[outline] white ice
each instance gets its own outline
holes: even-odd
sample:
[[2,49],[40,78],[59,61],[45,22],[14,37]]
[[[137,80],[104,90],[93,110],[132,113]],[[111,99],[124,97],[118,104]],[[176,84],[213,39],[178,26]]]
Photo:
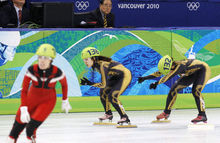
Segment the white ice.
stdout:
[[[102,112],[78,113],[74,113],[66,114],[62,113],[56,114],[51,114],[47,120],[41,125],[37,132],[37,143],[147,143],[214,143],[220,143],[220,108],[215,109],[207,109],[208,125],[214,125],[215,128],[210,129],[203,126],[198,129],[188,129],[188,125],[190,124],[190,120],[196,117],[198,111],[194,109],[182,110],[173,110],[170,117],[171,123],[162,123],[152,124],[151,121],[154,120],[156,115],[162,112],[158,110],[154,111],[127,111],[132,124],[136,124],[139,128],[127,128],[121,129],[114,126],[105,126],[93,125],[93,122],[98,122],[97,117],[104,115]],[[5,143],[7,137],[14,121],[14,115],[2,115],[0,118],[0,143]],[[25,132],[23,131],[19,138],[18,143],[24,143],[23,141],[25,138]],[[118,113],[114,112],[114,117],[113,122],[117,122],[119,119]]]

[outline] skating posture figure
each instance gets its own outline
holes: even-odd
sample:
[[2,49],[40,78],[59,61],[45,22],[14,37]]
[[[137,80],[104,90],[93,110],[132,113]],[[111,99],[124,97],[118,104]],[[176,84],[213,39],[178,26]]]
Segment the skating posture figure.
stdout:
[[166,55],[159,61],[158,66],[159,71],[147,76],[138,78],[138,82],[141,83],[145,80],[152,79],[158,77],[160,77],[162,74],[166,76],[163,77],[158,81],[154,83],[150,84],[150,89],[156,89],[157,85],[165,82],[169,80],[176,75],[179,75],[180,77],[172,86],[169,92],[166,102],[166,106],[164,112],[157,116],[157,120],[164,119],[168,119],[169,116],[171,112],[171,109],[175,102],[177,95],[178,92],[184,88],[189,86],[189,85],[193,84],[192,89],[192,93],[195,99],[195,100],[197,107],[199,113],[197,117],[190,122],[196,123],[199,122],[206,122],[207,120],[206,114],[205,111],[205,104],[202,94],[201,96],[201,92],[206,84],[210,77],[211,72],[209,66],[204,62],[197,60],[191,59],[187,59],[179,61],[173,61],[171,57],[167,55]]
[[38,49],[36,53],[38,56],[38,64],[35,64],[29,67],[24,77],[21,94],[21,104],[17,112],[14,124],[12,129],[9,135],[8,143],[16,143],[20,133],[26,128],[27,142],[35,143],[36,131],[38,128],[46,119],[52,111],[55,105],[56,101],[56,93],[55,86],[58,80],[61,83],[63,96],[62,99],[62,110],[68,112],[71,108],[67,98],[67,83],[65,75],[60,69],[52,64],[54,57],[55,59],[56,53],[55,48],[49,44],[42,44]]
[[88,80],[87,78],[83,77],[81,80],[81,85],[89,85],[100,88],[100,99],[104,108],[105,112],[104,116],[100,117],[99,120],[105,120],[107,119],[112,120],[113,117],[111,109],[111,103],[113,106],[119,114],[121,118],[117,123],[130,122],[126,113],[121,103],[118,98],[125,90],[130,83],[131,79],[131,75],[130,71],[121,64],[115,61],[114,61],[110,58],[102,56],[100,56],[100,52],[95,48],[91,47],[87,47],[82,51],[81,56],[84,62],[87,67],[92,67],[93,70],[97,70],[101,75],[101,79],[102,79],[101,83],[94,83]]

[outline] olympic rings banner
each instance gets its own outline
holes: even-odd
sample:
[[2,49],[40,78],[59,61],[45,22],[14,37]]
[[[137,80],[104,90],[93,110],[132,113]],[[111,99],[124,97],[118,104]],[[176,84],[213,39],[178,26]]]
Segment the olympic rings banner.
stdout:
[[147,1],[141,0],[143,1],[135,0],[129,1],[125,0],[121,0],[116,4],[114,4],[113,12],[116,14],[116,26],[121,27],[133,27],[131,26],[138,27],[177,27],[181,26],[186,27],[186,26],[190,27],[197,26],[220,26],[219,21],[217,17],[220,17],[220,13],[218,9],[220,8],[220,2],[205,2],[201,0],[190,1],[186,0],[187,1],[162,1],[158,0],[152,1]]
[[[202,93],[219,93],[220,91],[220,38],[220,29],[207,29],[202,30],[196,29],[168,29],[164,30],[150,29],[141,29],[137,30],[133,29],[112,29],[108,30],[102,29],[87,29],[83,30],[73,29],[50,29],[45,32],[45,29],[31,30],[19,29],[22,31],[0,31],[0,63],[2,63],[0,67],[0,98],[19,98],[22,84],[23,78],[28,67],[34,63],[36,63],[37,57],[35,54],[37,47],[43,43],[49,43],[55,46],[57,55],[53,62],[53,63],[64,71],[67,77],[68,87],[68,96],[99,96],[99,89],[91,86],[80,86],[79,81],[83,76],[96,83],[101,81],[100,74],[86,67],[81,58],[81,51],[86,47],[94,47],[101,51],[101,54],[121,63],[131,71],[132,75],[132,81],[123,95],[151,95],[168,94],[170,87],[175,81],[179,77],[177,76],[161,85],[155,90],[151,90],[148,88],[151,83],[159,80],[158,78],[146,81],[141,84],[137,82],[138,77],[148,75],[158,70],[157,67],[158,62],[163,55],[171,55],[175,60],[179,60],[187,58],[195,58],[206,62],[211,68],[211,77],[204,89]],[[16,47],[6,46],[11,42],[10,38],[19,41],[21,40],[20,44]],[[192,88],[187,86],[181,93],[190,93]],[[57,91],[59,97],[61,94],[61,86],[57,83]],[[20,33],[21,37],[17,34]]]
[[[161,0],[112,0],[113,6],[111,12],[115,14],[115,26],[119,28],[122,27],[177,27],[181,26],[185,27],[202,26],[208,26],[206,27],[215,26],[220,26],[219,17],[220,19],[220,11],[219,13],[220,5],[220,1],[216,1],[212,0],[213,1],[203,0],[165,0],[167,1]],[[84,12],[88,12],[93,10],[99,7],[99,0],[63,0],[65,1],[74,2],[75,7],[74,8],[74,12],[77,13]],[[41,0],[46,2],[51,1],[55,1],[53,0]],[[31,0],[34,1],[40,1],[38,0]]]
[[88,12],[93,10],[97,8],[98,6],[99,8],[99,0],[29,0],[27,1],[34,2],[73,2],[74,4],[74,12],[78,13],[81,12]]

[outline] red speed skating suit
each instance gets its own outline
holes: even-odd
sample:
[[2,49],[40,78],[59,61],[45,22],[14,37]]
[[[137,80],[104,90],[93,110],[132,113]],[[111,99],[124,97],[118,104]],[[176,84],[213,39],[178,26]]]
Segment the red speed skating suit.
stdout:
[[[43,122],[48,116],[52,111],[56,103],[56,93],[55,86],[58,80],[60,82],[62,86],[63,100],[67,100],[67,83],[66,78],[63,72],[57,67],[53,65],[48,69],[44,70],[39,69],[38,65],[36,64],[34,65],[29,67],[24,77],[21,94],[21,105],[19,106],[26,106],[28,107],[28,111],[32,120],[33,118],[34,120]],[[18,123],[22,123],[20,120],[20,108],[19,108],[16,115],[16,120]]]

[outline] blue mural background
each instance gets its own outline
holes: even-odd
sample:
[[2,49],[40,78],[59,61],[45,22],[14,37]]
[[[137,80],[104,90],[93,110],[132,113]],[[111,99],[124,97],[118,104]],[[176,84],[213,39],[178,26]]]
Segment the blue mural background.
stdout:
[[[157,67],[158,62],[161,57],[167,54],[171,55],[176,60],[184,59],[189,57],[190,53],[194,54],[196,59],[204,61],[208,63],[212,70],[212,76],[209,83],[205,87],[203,91],[205,93],[216,93],[220,92],[220,77],[219,70],[220,66],[218,61],[220,60],[220,30],[207,29],[195,30],[181,29],[151,30],[147,29],[131,30],[116,29],[108,30],[103,29],[93,30],[74,30],[74,29],[55,31],[41,29],[39,30],[20,30],[21,42],[17,49],[14,60],[0,67],[0,98],[19,98],[22,81],[26,67],[36,61],[34,58],[35,52],[38,46],[43,43],[50,43],[54,45],[59,56],[55,61],[57,65],[63,67],[65,72],[73,76],[68,78],[76,80],[69,82],[71,92],[69,96],[99,96],[99,89],[91,86],[80,86],[79,81],[84,76],[95,83],[100,82],[101,78],[100,74],[86,67],[81,58],[81,53],[82,49],[89,46],[93,46],[100,50],[102,55],[110,57],[114,60],[120,62],[132,72],[132,80],[130,84],[123,94],[124,95],[152,95],[167,94],[170,88],[177,78],[179,77],[177,76],[163,84],[159,85],[156,90],[151,90],[148,88],[151,83],[159,80],[161,78],[156,78],[152,80],[148,80],[139,85],[137,82],[138,77],[142,76],[146,76],[158,70]],[[179,92],[182,93],[191,93],[191,87],[188,87]],[[61,87],[58,83],[57,88],[58,97],[61,95]],[[15,81],[19,79],[19,82]]]

